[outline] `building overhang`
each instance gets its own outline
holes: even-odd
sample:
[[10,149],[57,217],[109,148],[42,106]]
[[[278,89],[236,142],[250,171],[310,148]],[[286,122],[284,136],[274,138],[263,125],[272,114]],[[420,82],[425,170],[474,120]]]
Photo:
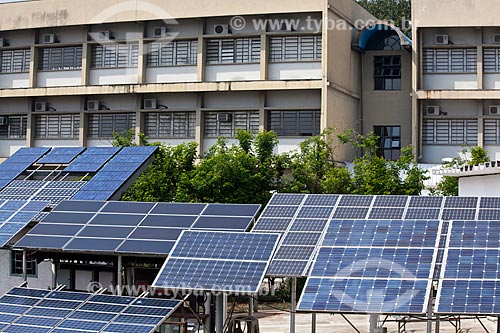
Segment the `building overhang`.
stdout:
[[367,49],[367,45],[371,38],[376,37],[378,34],[385,33],[388,31],[394,31],[399,38],[400,43],[401,47],[408,50],[412,48],[412,40],[403,33],[399,28],[394,25],[384,21],[378,21],[374,23],[367,26],[360,31],[357,41],[352,45],[353,49],[363,51]]

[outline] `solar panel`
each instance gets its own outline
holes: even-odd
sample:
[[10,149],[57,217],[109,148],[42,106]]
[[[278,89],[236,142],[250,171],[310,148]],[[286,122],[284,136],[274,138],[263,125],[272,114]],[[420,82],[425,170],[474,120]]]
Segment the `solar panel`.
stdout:
[[431,285],[434,272],[434,265],[441,228],[439,221],[383,220],[347,220],[341,221],[331,220],[320,249],[314,260],[313,266],[297,308],[302,311],[326,312],[394,314],[403,313],[418,314],[425,313],[431,289]]
[[301,194],[282,194],[278,193],[274,195],[273,196],[268,204],[271,205],[275,205],[279,206],[286,205],[296,206],[300,205],[305,197],[305,195]]
[[410,197],[409,207],[428,208],[440,208],[444,199],[443,197],[428,197],[412,196],[414,197]]
[[32,221],[48,204],[47,202],[39,202],[35,203],[22,201],[7,201],[2,203],[0,214],[0,248],[6,246],[11,239],[12,239]]
[[441,215],[442,220],[446,220],[450,221],[455,220],[474,220],[476,215],[476,209],[462,209],[455,208],[451,209],[443,209],[442,216]]
[[444,207],[447,208],[476,208],[477,206],[478,198],[476,197],[446,197]]
[[75,200],[109,200],[138,170],[151,160],[152,156],[159,147],[153,146],[145,147],[125,147],[103,166],[99,173],[90,180],[73,198]]
[[110,159],[121,149],[118,147],[93,147],[91,148],[87,148],[84,153],[77,157],[65,170],[67,172],[76,172],[81,173],[96,172]]
[[21,148],[9,158],[7,160],[0,164],[0,189],[4,188],[7,185],[16,178],[29,167],[32,165],[50,149],[48,148]]
[[419,219],[423,220],[440,219],[441,209],[437,208],[437,209],[412,208],[408,208],[406,212],[405,219],[410,219],[414,220]]
[[86,148],[80,147],[57,147],[52,149],[49,153],[36,162],[39,164],[68,164],[78,156]]
[[279,234],[235,233],[199,231],[183,231],[183,232],[154,282],[153,286],[166,289],[203,290],[254,293],[258,291],[272,255],[279,239]]
[[404,212],[404,208],[389,208],[385,207],[387,208],[372,208],[369,215],[369,219],[402,219],[403,217]]
[[373,206],[376,207],[400,207],[404,208],[405,207],[408,200],[408,196],[377,196],[375,199]]
[[343,195],[340,200],[339,205],[339,206],[354,207],[368,207],[370,206],[372,202],[374,197],[372,196],[365,196],[347,195]]
[[484,197],[480,198],[480,208],[487,208],[500,209],[500,197]]
[[365,219],[369,211],[369,208],[346,207],[338,207],[335,212],[333,216],[334,219]]
[[[229,205],[214,205],[212,209],[205,209],[211,205],[202,204],[153,203],[123,202],[74,201],[63,201],[58,205],[24,237],[17,243],[17,247],[32,249],[57,249],[70,252],[123,253],[141,255],[167,255],[182,231],[187,229],[245,231],[254,220],[254,216],[244,216],[259,211],[260,205],[236,205],[235,210]],[[211,213],[218,214],[237,214],[233,216],[207,215]],[[200,215],[190,215],[196,213]]]
[[[84,293],[53,291],[19,288],[15,288],[0,298],[0,331],[5,332],[58,332],[62,333],[75,332],[117,332],[121,333],[138,332],[153,333],[157,327],[171,316],[182,303],[180,300],[152,299],[106,295],[93,295]],[[8,301],[13,302],[30,304],[25,306],[4,304]],[[2,313],[9,310],[8,314]]]

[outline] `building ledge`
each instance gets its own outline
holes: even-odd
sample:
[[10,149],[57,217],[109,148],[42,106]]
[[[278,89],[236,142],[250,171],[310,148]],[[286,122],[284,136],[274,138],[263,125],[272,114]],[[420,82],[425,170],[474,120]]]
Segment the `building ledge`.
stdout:
[[476,165],[466,165],[456,168],[445,168],[437,170],[433,170],[433,174],[436,175],[455,177],[459,178],[464,177],[479,176],[500,174],[500,161],[493,161],[489,162]]
[[15,97],[61,96],[82,95],[113,94],[134,94],[188,92],[213,92],[236,91],[296,90],[311,89],[321,89],[323,86],[323,80],[291,80],[289,81],[255,81],[221,82],[203,82],[181,83],[141,84],[110,85],[94,86],[51,87],[41,88],[1,89],[0,90],[0,98]]
[[464,100],[477,99],[500,99],[500,90],[418,90],[416,93],[417,99],[426,100],[431,99],[460,99]]

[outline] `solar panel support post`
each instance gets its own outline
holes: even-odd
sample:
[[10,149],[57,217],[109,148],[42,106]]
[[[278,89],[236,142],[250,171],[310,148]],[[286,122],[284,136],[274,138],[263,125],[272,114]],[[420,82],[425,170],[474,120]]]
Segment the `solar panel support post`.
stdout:
[[249,317],[252,317],[254,314],[254,295],[250,295],[249,298]]
[[117,259],[117,284],[116,282],[117,288],[117,295],[121,296],[122,294],[122,257],[120,254]]
[[22,254],[22,268],[23,282],[26,283],[27,283],[27,253],[26,249],[23,249]]
[[497,333],[500,333],[500,317],[497,317]]
[[435,329],[435,333],[440,333],[440,316],[438,315],[436,315]]
[[379,317],[379,315],[375,314],[370,314],[369,319],[370,328],[369,331],[371,333],[375,333],[377,332]]
[[295,329],[296,311],[296,294],[297,280],[296,278],[292,278],[291,285],[291,304],[290,323],[290,333],[295,333]]
[[216,301],[215,318],[215,329],[216,333],[223,333],[224,329],[224,325],[226,321],[227,317],[227,295],[223,293],[222,293],[215,296]]
[[311,333],[316,333],[316,313],[312,313],[312,320]]

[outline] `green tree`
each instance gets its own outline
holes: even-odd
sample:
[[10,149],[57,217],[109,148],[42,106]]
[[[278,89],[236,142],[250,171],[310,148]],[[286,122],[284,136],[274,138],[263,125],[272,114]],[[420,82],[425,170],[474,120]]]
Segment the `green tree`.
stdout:
[[[484,148],[480,147],[472,147],[469,152],[468,148],[463,148],[462,152],[458,156],[454,158],[449,162],[443,164],[443,168],[459,168],[465,165],[475,165],[483,163],[489,162],[490,160],[488,153]],[[435,195],[446,196],[458,196],[459,192],[459,181],[458,177],[443,176],[441,181],[436,185],[436,189],[431,190],[431,194]],[[466,157],[470,155],[470,160]]]
[[270,191],[275,189],[275,185],[280,177],[277,173],[277,165],[274,160],[274,149],[278,143],[275,132],[261,132],[254,139],[250,133],[243,131],[238,131],[236,135],[238,145],[228,146],[227,139],[219,138],[218,142],[214,145],[191,172],[184,174],[177,190],[176,201],[199,202],[251,203],[266,204],[271,195]]
[[374,16],[378,19],[388,21],[392,23],[401,28],[404,33],[408,35],[410,30],[408,24],[411,19],[411,0],[357,0],[358,3]]

